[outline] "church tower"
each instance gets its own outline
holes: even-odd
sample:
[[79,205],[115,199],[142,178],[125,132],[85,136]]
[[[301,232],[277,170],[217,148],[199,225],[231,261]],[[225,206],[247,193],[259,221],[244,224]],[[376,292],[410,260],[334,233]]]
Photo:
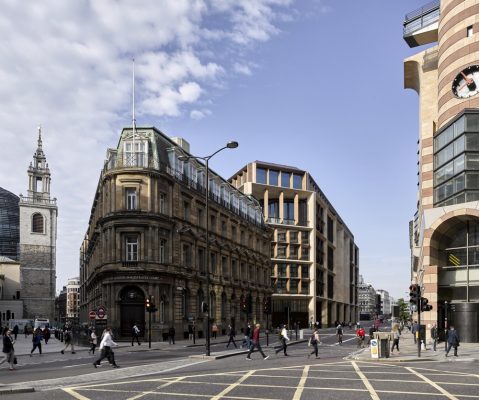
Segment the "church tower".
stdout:
[[29,180],[27,196],[20,195],[20,253],[22,297],[24,304],[24,318],[46,317],[53,320],[54,313],[56,267],[56,253],[57,217],[58,211],[55,198],[50,197],[51,176],[42,145],[41,128],[39,128],[37,149],[27,171]]

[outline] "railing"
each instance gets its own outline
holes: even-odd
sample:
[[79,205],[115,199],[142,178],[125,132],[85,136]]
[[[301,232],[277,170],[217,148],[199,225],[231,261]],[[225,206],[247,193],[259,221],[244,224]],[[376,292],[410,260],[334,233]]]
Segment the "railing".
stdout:
[[407,14],[406,13],[404,24],[403,34],[405,36],[413,32],[421,29],[438,21],[440,13],[440,0],[435,0],[422,7]]
[[267,220],[268,223],[279,224],[281,224],[281,219],[279,218],[273,217],[269,217]]
[[56,198],[50,199],[44,199],[40,197],[35,196],[33,197],[24,196],[20,195],[20,203],[30,203],[41,204],[52,205],[56,205]]
[[[190,177],[183,172],[173,169],[169,165],[160,162],[156,159],[149,157],[139,157],[137,156],[121,154],[105,163],[103,173],[114,170],[132,168],[138,169],[139,168],[152,169],[157,171],[166,173],[200,194],[205,195],[207,189],[201,183],[191,179]],[[259,221],[239,209],[231,203],[226,201],[222,198],[210,190],[209,199],[234,213],[245,220],[253,224],[262,228],[264,224],[263,220]],[[56,198],[50,201],[56,202]]]

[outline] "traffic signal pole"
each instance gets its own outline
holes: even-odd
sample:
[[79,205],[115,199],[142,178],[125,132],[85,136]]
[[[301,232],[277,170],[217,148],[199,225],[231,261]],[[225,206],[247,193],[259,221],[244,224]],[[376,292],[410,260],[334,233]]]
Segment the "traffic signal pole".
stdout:
[[418,337],[417,341],[418,347],[418,358],[422,357],[421,356],[421,328],[420,330],[421,324],[421,297],[419,293],[418,302],[418,308],[417,306],[418,314],[418,333],[417,331]]
[[151,348],[151,333],[152,317],[152,313],[150,309],[149,316],[149,321],[148,334],[149,344],[149,348]]

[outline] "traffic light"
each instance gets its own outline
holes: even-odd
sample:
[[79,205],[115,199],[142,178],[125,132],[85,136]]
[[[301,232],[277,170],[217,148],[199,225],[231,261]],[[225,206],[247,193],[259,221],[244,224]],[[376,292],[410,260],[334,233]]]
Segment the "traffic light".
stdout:
[[421,299],[421,311],[425,312],[426,311],[431,311],[433,307],[430,305],[428,305],[428,299],[423,297]]
[[208,311],[208,303],[203,301],[202,303],[201,301],[201,312],[203,313],[207,313]]
[[246,298],[243,296],[241,296],[240,301],[240,309],[241,311],[246,313],[248,311],[247,306]]
[[271,308],[271,297],[268,296],[264,298],[263,305],[263,310],[265,314],[271,314],[272,309]]
[[152,307],[151,306],[151,300],[149,296],[147,299],[146,297],[145,304],[145,308],[147,312],[150,312]]
[[147,312],[153,312],[157,311],[157,309],[154,303],[154,296],[148,296],[145,301],[145,308]]
[[421,297],[420,293],[420,289],[419,285],[415,284],[411,285],[410,286],[410,303],[414,305],[419,306],[420,301]]

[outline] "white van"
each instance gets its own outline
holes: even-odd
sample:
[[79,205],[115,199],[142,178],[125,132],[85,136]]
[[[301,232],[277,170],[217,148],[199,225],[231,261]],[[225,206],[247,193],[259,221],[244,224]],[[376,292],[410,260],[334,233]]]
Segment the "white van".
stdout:
[[42,329],[46,328],[50,328],[50,326],[49,319],[43,318],[36,318],[34,322],[34,330],[36,330],[38,328]]

